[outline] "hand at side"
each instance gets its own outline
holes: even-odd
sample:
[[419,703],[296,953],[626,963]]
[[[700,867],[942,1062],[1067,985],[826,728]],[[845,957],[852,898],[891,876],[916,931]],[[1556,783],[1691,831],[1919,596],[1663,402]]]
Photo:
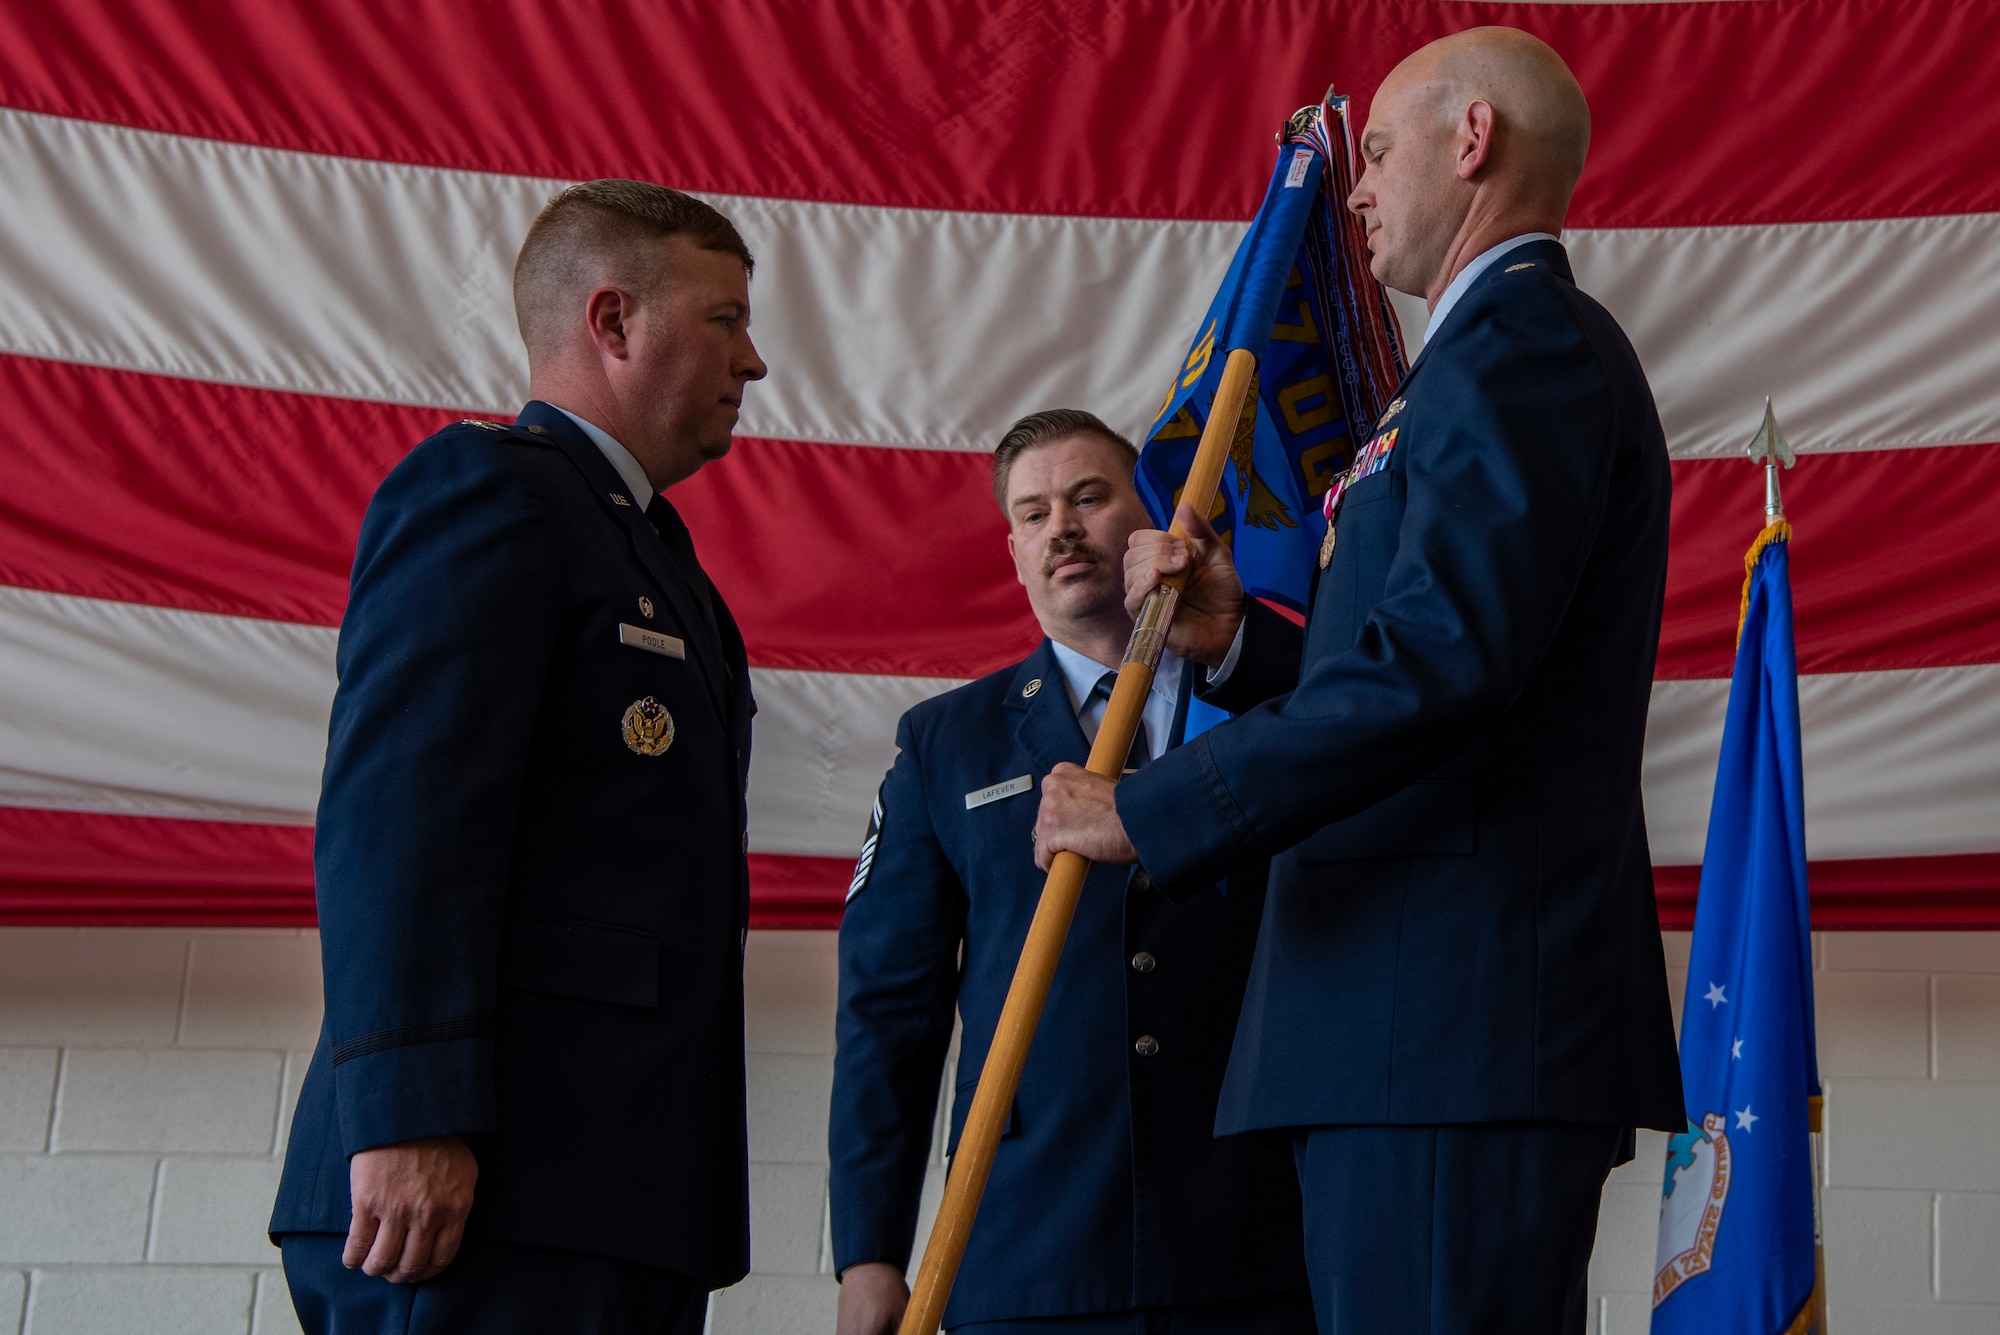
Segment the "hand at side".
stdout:
[[462,1241],[478,1174],[478,1161],[461,1137],[447,1136],[421,1139],[360,1151],[349,1160],[353,1216],[343,1256],[344,1265],[396,1283],[418,1282],[438,1275],[454,1258]]
[[1147,595],[1167,576],[1186,575],[1178,607],[1168,634],[1167,647],[1182,659],[1214,668],[1222,665],[1244,616],[1244,591],[1227,547],[1185,502],[1176,512],[1175,523],[1190,536],[1181,539],[1161,530],[1140,530],[1130,534],[1124,568],[1127,611],[1135,620]]
[[909,1300],[909,1291],[901,1271],[887,1262],[862,1262],[848,1267],[842,1272],[838,1305],[836,1335],[896,1335]]

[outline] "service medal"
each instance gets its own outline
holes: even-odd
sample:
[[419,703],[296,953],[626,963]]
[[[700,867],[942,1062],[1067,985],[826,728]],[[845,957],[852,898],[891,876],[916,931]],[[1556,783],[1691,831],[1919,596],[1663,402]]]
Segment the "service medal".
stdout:
[[675,724],[667,709],[649,696],[634,702],[624,713],[621,725],[622,736],[627,747],[636,754],[649,757],[661,755],[671,746],[675,735]]

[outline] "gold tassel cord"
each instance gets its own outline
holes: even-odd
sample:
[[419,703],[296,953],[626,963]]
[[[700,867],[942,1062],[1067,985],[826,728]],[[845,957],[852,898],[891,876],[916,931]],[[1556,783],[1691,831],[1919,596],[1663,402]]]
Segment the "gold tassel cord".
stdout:
[[1751,586],[1756,566],[1766,548],[1775,543],[1789,543],[1792,536],[1792,526],[1781,517],[1768,524],[1759,534],[1746,554],[1744,561],[1745,574],[1740,601],[1737,640],[1739,644],[1748,613]]

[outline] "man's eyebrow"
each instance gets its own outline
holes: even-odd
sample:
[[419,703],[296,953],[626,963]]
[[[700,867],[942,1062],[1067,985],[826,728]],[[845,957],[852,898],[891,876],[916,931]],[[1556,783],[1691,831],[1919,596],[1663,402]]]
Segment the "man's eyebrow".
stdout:
[[1371,151],[1389,137],[1385,131],[1378,129],[1364,133],[1361,143],[1361,150],[1365,154]]

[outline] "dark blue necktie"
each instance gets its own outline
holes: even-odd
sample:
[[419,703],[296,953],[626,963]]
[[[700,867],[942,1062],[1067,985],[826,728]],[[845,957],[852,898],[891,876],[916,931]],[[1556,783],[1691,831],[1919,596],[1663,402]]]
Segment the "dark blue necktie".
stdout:
[[[1138,724],[1124,767],[1124,774],[1132,774],[1151,761],[1149,735],[1143,715]],[[1118,675],[1117,670],[1108,670],[1101,675],[1092,693],[1092,700],[1101,697],[1108,703]]]

